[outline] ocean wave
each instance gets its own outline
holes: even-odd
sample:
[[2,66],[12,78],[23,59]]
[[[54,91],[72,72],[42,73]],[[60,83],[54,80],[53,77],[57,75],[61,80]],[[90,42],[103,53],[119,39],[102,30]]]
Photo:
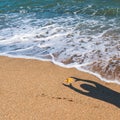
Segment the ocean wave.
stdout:
[[0,54],[5,55],[28,58],[42,59],[52,61],[55,63],[68,67],[74,67],[79,69],[83,69],[99,75],[107,81],[112,82],[116,81],[120,82],[120,65],[119,67],[120,61],[120,29],[119,24],[120,24],[118,19],[109,19],[102,17],[98,19],[90,18],[79,16],[67,16],[50,18],[38,19],[37,20],[36,15],[27,14],[29,15],[24,16],[17,14],[6,15],[5,21],[6,19],[7,23],[3,21],[5,27],[2,28],[0,34]]
[[120,83],[120,21],[120,1],[118,0],[72,0],[31,0],[33,1],[26,0],[22,0],[19,2],[16,0],[2,0],[0,3],[0,55],[6,55],[14,57],[18,57],[39,59],[51,61],[61,66],[66,67],[74,67],[80,70],[84,70],[90,73],[94,74],[100,78],[108,82],[115,82]]

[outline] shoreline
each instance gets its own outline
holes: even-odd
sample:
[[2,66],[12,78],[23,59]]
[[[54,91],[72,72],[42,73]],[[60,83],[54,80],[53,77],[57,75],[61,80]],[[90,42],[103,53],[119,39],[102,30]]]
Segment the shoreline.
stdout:
[[[34,60],[33,59],[13,58],[6,57],[0,56],[0,114],[0,120],[27,120],[25,119],[33,120],[40,120],[38,119],[47,120],[75,120],[80,120],[78,119],[85,120],[92,120],[111,119],[118,120],[120,115],[120,104],[119,100],[120,96],[120,86],[114,83],[107,83],[90,74],[80,71],[79,71],[74,68],[63,68],[52,63],[51,62]],[[70,77],[76,77],[74,78],[79,81],[72,83],[72,86],[67,85],[64,80]],[[106,98],[107,94],[110,99]],[[103,94],[101,90],[104,90]]]
[[[96,77],[100,80],[104,82],[111,83],[115,84],[120,85],[120,82],[117,80],[108,80],[104,78],[102,78],[100,74],[92,72],[93,71],[86,70],[82,68],[73,67],[73,65],[71,66],[65,65],[62,63],[57,62],[57,61],[46,59],[39,58],[29,57],[19,56],[15,57],[17,56],[7,55],[0,55],[0,57],[6,57],[14,59],[20,59],[31,60],[35,60],[45,62],[49,62],[55,64],[55,65],[66,69],[66,68],[69,69],[70,68],[71,69],[72,68],[77,70],[81,72],[83,72],[87,74],[89,74]],[[53,57],[52,54],[51,57]]]

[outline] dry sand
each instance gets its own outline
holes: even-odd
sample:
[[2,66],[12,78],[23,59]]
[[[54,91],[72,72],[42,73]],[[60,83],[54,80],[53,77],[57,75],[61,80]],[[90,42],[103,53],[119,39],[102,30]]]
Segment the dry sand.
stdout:
[[[0,57],[0,120],[119,120],[120,118],[120,90],[120,85],[103,82],[94,76],[83,72],[78,71],[72,68],[73,69],[62,68],[53,64],[53,63],[34,60],[19,59],[4,57]],[[78,78],[77,82],[72,83],[72,86],[67,86],[63,85],[65,79],[72,76]],[[88,80],[87,82],[79,79]],[[93,84],[89,81],[94,82]]]

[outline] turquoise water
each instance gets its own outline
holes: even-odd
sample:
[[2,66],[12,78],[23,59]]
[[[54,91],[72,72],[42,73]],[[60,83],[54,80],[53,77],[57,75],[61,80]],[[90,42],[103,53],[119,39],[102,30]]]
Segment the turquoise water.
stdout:
[[0,13],[2,14],[19,13],[35,13],[39,18],[44,17],[52,17],[64,15],[73,15],[75,14],[85,16],[100,16],[115,17],[119,17],[120,15],[120,1],[118,0],[43,0],[19,0],[21,1],[13,0],[1,0],[0,3]]
[[1,0],[0,3],[0,13],[16,13],[21,11],[21,9],[23,9],[27,12],[40,12],[44,14],[43,12],[48,12],[49,14],[53,14],[52,13],[60,15],[61,14],[65,14],[67,13],[72,14],[77,11],[79,11],[78,14],[91,14],[96,13],[96,15],[102,15],[104,14],[109,16],[115,16],[120,14],[120,1],[118,0],[43,0],[19,0],[21,1],[13,0]]
[[120,83],[120,0],[18,0],[0,0],[0,55],[10,56],[15,57],[19,57],[35,59],[44,60],[48,60],[54,62],[54,63],[64,67],[74,67],[80,70],[88,72],[95,75],[105,81],[110,82]]

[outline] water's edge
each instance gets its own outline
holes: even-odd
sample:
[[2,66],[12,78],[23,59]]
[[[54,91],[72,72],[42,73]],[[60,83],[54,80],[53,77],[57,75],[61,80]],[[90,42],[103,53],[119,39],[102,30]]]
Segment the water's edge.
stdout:
[[101,80],[102,81],[109,83],[114,83],[120,85],[120,82],[117,80],[115,80],[113,81],[102,78],[101,75],[98,74],[87,70],[83,69],[78,66],[79,67],[76,67],[72,65],[66,65],[62,63],[58,62],[53,59],[52,60],[48,59],[37,58],[33,57],[19,56],[8,55],[4,54],[5,55],[0,55],[2,57],[16,58],[26,59],[27,60],[28,59],[42,61],[51,62],[56,65],[64,68],[74,68],[78,70],[79,71],[81,71],[95,76]]

